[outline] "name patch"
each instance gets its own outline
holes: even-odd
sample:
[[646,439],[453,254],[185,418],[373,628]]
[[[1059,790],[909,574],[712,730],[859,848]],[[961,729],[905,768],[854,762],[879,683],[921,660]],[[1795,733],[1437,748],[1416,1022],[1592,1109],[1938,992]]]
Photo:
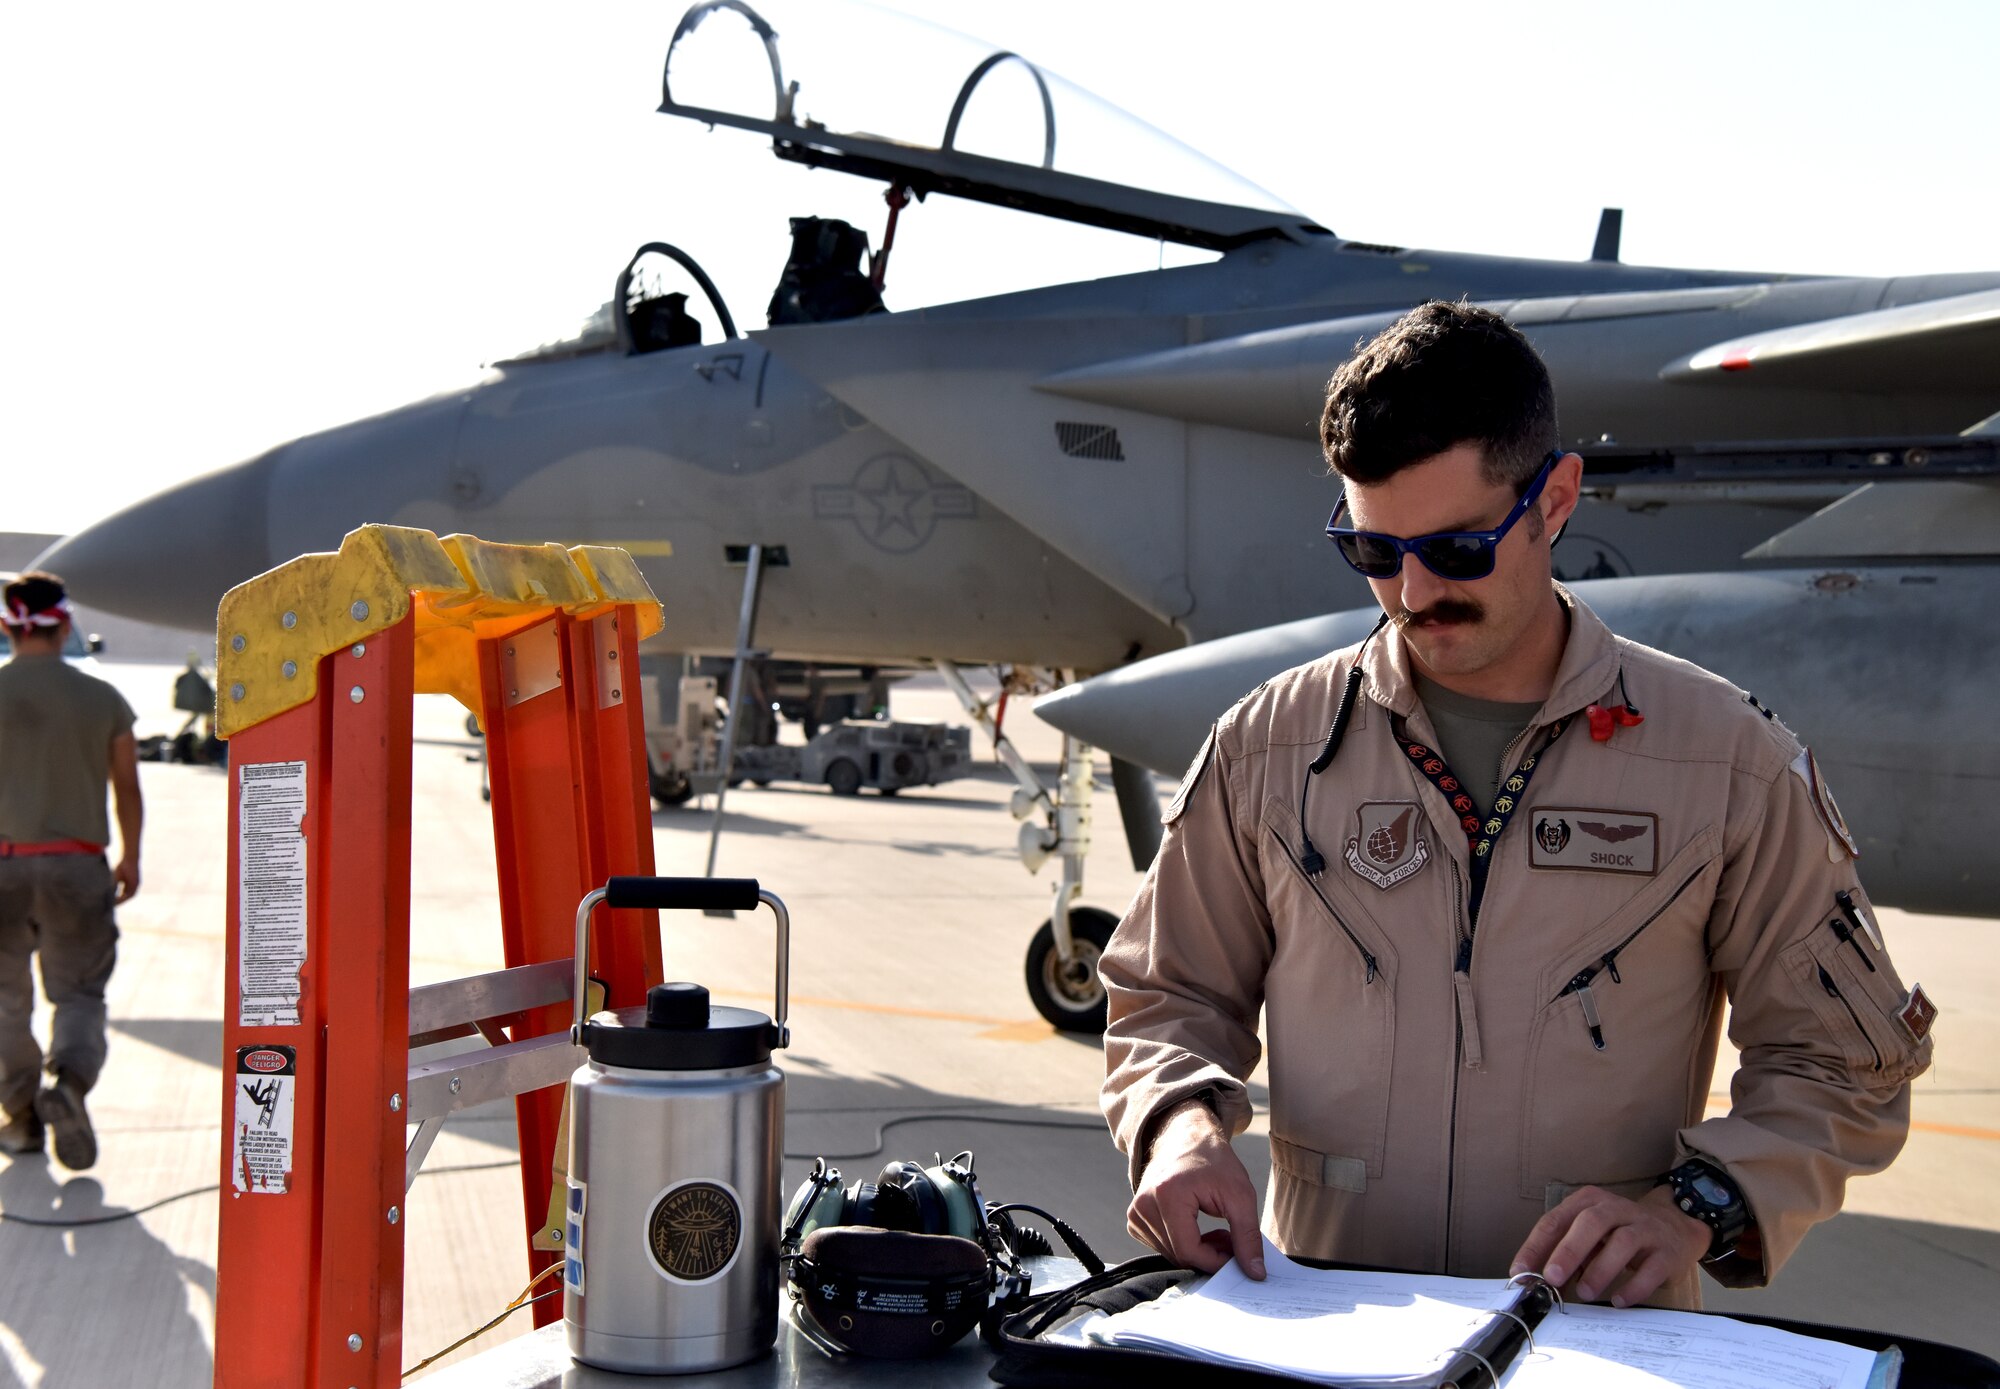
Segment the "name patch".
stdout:
[[1383,891],[1392,888],[1422,870],[1430,855],[1428,844],[1420,829],[1425,822],[1422,812],[1415,802],[1389,803],[1363,803],[1358,810],[1358,834],[1347,841],[1345,857],[1350,869]]
[[1537,807],[1530,811],[1530,867],[1537,869],[1608,872],[1652,876],[1658,870],[1658,817],[1650,813],[1581,808]]

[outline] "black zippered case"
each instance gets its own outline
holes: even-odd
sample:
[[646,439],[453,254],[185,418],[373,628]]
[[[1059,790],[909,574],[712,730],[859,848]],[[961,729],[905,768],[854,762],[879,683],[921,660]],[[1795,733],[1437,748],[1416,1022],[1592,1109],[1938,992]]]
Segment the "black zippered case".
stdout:
[[[1089,1389],[1093,1386],[1131,1384],[1155,1389],[1197,1376],[1204,1386],[1297,1386],[1308,1382],[1286,1374],[1217,1365],[1163,1352],[1123,1347],[1082,1347],[1045,1340],[1047,1335],[1090,1313],[1114,1314],[1154,1299],[1202,1275],[1175,1266],[1159,1255],[1149,1255],[1123,1263],[1084,1281],[1038,1297],[991,1328],[986,1339],[998,1357],[990,1373],[994,1381],[1027,1389]],[[1442,1348],[1438,1371],[1418,1376],[1356,1378],[1337,1389],[1491,1389],[1525,1342],[1527,1329],[1538,1323],[1556,1300],[1545,1283],[1526,1287],[1508,1313],[1498,1314],[1465,1346]]]

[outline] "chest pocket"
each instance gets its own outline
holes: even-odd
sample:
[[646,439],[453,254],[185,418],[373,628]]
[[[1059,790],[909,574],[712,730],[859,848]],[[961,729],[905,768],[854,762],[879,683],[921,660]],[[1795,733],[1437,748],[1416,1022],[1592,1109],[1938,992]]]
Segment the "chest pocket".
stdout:
[[[1274,798],[1266,803],[1259,834],[1259,853],[1276,946],[1266,981],[1266,1022],[1273,1136],[1300,1150],[1351,1161],[1369,1177],[1380,1178],[1385,1154],[1395,1033],[1397,960],[1394,944],[1372,918],[1338,899],[1325,879],[1341,869],[1330,865],[1319,881],[1301,867],[1298,819]],[[1289,1182],[1298,1176],[1279,1172]]]
[[1706,927],[1722,868],[1719,832],[1709,826],[1682,848],[1643,888],[1587,932],[1542,975],[1538,988],[1541,1005],[1530,1028],[1522,1078],[1521,1195],[1540,1201],[1551,1183],[1606,1186],[1652,1177],[1670,1166],[1676,1131],[1699,1107],[1709,1076],[1696,1064],[1720,993],[1707,965]]

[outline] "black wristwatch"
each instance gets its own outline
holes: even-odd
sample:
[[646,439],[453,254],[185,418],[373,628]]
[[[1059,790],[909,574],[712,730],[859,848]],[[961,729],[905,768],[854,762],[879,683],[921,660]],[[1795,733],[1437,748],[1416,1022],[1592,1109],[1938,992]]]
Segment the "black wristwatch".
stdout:
[[1675,1204],[1683,1212],[1703,1222],[1712,1232],[1710,1245],[1703,1262],[1715,1260],[1733,1252],[1738,1242],[1752,1224],[1750,1213],[1739,1187],[1726,1172],[1703,1160],[1693,1159],[1682,1164],[1660,1178],[1658,1182],[1670,1186]]

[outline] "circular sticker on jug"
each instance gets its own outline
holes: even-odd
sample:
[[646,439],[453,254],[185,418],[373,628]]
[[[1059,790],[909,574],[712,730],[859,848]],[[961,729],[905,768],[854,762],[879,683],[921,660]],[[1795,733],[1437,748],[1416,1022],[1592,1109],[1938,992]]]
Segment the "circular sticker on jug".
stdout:
[[718,1277],[732,1264],[740,1243],[742,1218],[740,1202],[731,1188],[711,1181],[692,1181],[668,1188],[654,1199],[646,1235],[648,1254],[660,1273],[679,1282],[701,1283]]

